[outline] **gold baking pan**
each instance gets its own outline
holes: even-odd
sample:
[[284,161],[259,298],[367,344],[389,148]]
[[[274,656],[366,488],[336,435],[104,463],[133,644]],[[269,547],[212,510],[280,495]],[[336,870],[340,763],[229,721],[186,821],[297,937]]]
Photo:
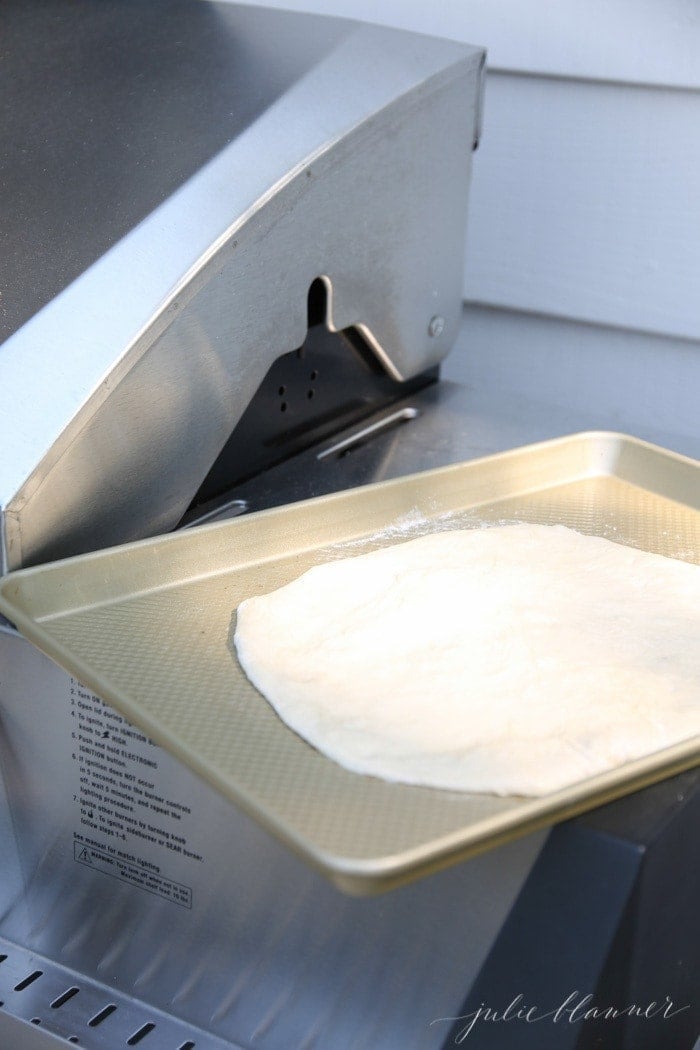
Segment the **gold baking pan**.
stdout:
[[567,526],[671,557],[700,563],[700,463],[621,435],[591,432],[243,517],[10,574],[0,584],[0,609],[36,645],[345,890],[357,894],[383,890],[686,769],[700,761],[699,737],[543,798],[499,797],[399,785],[348,772],[316,751],[286,727],[244,675],[233,655],[230,638],[233,611],[244,598],[273,589],[324,560],[356,554],[434,530],[516,520]]

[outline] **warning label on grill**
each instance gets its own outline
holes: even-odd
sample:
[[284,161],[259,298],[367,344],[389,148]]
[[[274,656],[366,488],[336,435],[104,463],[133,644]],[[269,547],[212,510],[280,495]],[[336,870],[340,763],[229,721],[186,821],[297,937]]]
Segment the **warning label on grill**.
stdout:
[[[193,790],[187,787],[187,777],[173,758],[145,734],[74,679],[68,679],[66,698],[69,714],[66,720],[73,773],[75,861],[190,909],[198,871],[204,864],[203,823],[191,809]],[[163,876],[164,869],[180,878],[179,882]]]
[[74,859],[78,862],[125,882],[129,883],[188,909],[192,907],[192,892],[190,888],[166,878],[157,871],[149,870],[141,861],[118,850],[107,853],[95,848],[90,842],[76,836],[74,843]]

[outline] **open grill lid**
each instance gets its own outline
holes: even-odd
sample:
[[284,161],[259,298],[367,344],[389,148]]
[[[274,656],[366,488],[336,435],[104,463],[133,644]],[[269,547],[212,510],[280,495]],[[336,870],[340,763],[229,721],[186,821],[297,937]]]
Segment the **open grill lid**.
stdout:
[[2,28],[7,52],[3,140],[13,161],[4,200],[8,215],[2,282],[6,341],[0,348],[0,495],[3,571],[164,531],[179,521],[273,362],[305,341],[308,289],[319,276],[327,286],[329,329],[357,327],[391,376],[405,380],[440,363],[456,335],[460,311],[463,239],[472,149],[478,134],[484,52],[477,48],[354,23],[204,3],[129,4],[127,12],[76,0],[71,5],[9,5]]

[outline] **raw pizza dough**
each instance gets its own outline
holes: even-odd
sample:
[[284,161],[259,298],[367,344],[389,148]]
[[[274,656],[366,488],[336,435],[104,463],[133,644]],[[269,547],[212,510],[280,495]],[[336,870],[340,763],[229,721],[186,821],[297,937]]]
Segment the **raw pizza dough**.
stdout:
[[387,779],[439,788],[502,794],[543,795],[700,733],[700,568],[555,526],[519,525],[436,533],[363,555],[320,565],[273,593],[245,601],[238,609],[235,645],[244,672],[291,728],[346,769]]

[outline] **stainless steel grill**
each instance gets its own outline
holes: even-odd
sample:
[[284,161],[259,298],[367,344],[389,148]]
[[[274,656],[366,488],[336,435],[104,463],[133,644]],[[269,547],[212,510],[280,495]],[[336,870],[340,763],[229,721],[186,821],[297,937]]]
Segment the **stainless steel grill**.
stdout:
[[[584,431],[623,430],[685,456],[700,456],[700,433],[669,418],[665,431],[650,428],[634,383],[640,360],[660,391],[670,382],[687,397],[686,419],[694,419],[692,365],[688,354],[631,361],[624,384],[614,344],[591,365],[559,338],[555,352],[541,344],[534,317],[510,319],[530,339],[515,352],[489,333],[490,311],[462,311],[462,246],[472,151],[480,135],[483,50],[350,23],[182,0],[120,5],[67,0],[60,4],[6,5],[3,21],[3,140],[8,153],[0,374],[0,504],[3,570],[21,569],[209,520],[239,515]],[[548,832],[536,832],[373,898],[348,897],[252,821],[239,807],[2,621],[0,642],[0,1046],[20,1050],[72,1044],[87,1048],[321,1050],[432,1050],[455,1043],[449,1020],[484,1000],[505,1007],[508,993],[555,1000],[576,985],[606,997],[670,994],[681,1004],[695,994],[700,936],[689,871],[697,870],[700,776],[693,769]],[[607,478],[625,488],[630,542],[649,540],[650,504],[661,497],[667,530],[684,531],[697,503],[663,456],[651,495],[632,478]],[[574,1028],[517,1032],[518,1047],[574,1046]],[[669,1045],[689,1044],[697,1019],[696,1003],[661,1033]],[[660,1030],[631,1026],[618,1046],[651,1047]],[[599,409],[595,385],[616,390]],[[559,363],[572,389],[562,398]],[[390,817],[375,806],[377,827]]]

